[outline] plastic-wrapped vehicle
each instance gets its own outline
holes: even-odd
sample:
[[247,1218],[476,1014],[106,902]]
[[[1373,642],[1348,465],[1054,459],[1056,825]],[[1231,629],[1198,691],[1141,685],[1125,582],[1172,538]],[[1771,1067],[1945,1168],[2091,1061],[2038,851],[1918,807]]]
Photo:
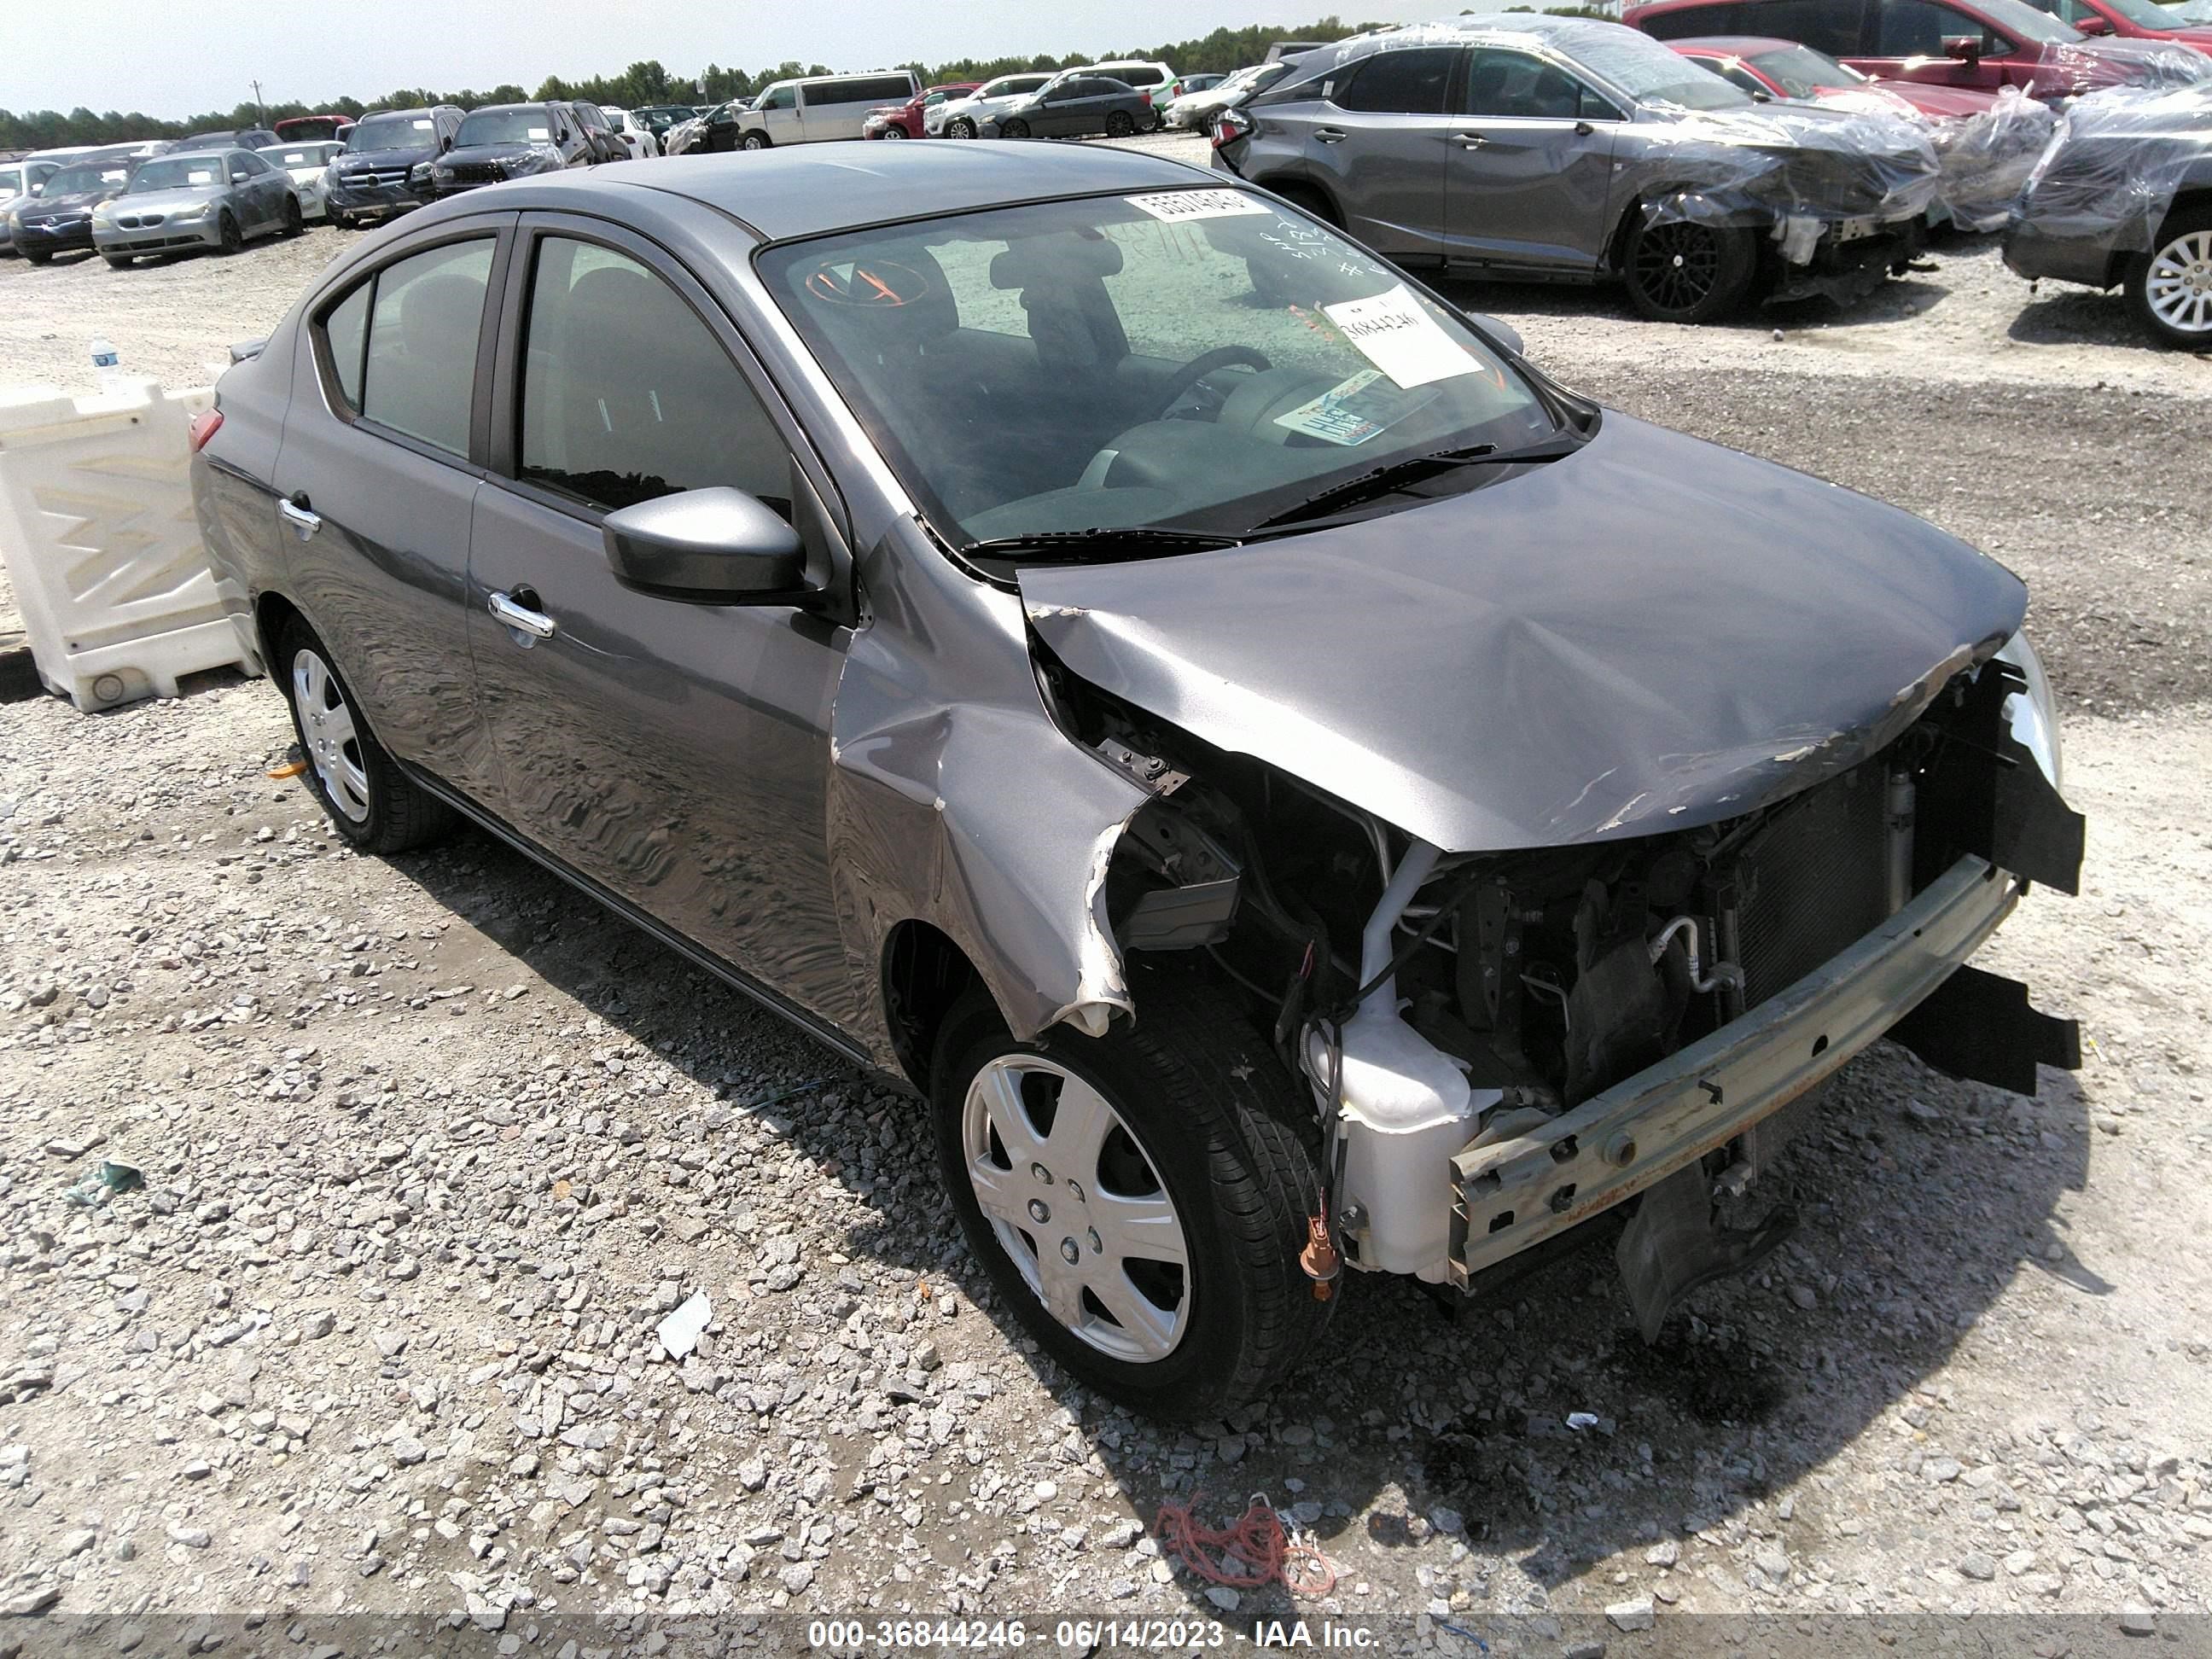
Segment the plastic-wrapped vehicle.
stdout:
[[564,101],[483,106],[470,112],[458,126],[451,146],[416,171],[417,187],[427,195],[440,198],[513,179],[598,164],[612,137],[596,137],[579,117],[576,106]]
[[1221,112],[1239,106],[1285,75],[1291,64],[1279,61],[1240,69],[1210,87],[1186,91],[1174,100],[1163,116],[1164,125],[1170,129],[1198,131],[1210,135]]
[[1588,1223],[1612,1244],[1647,1336],[1689,1289],[1774,1247],[1785,1218],[1718,1225],[1719,1200],[1756,1206],[1810,1091],[1885,1034],[1954,1074],[2032,1092],[2039,1066],[2079,1063],[2075,1028],[2033,1011],[2024,986],[1966,964],[2029,887],[2076,889],[2083,823],[2064,804],[2053,698],[2021,631],[2027,590],[2002,566],[1900,509],[1599,407],[1530,365],[1508,329],[1467,315],[1280,198],[1117,146],[900,144],[854,162],[816,149],[543,176],[440,204],[318,272],[264,345],[221,379],[191,467],[196,512],[227,614],[290,702],[311,793],[347,846],[389,854],[472,819],[854,1061],[910,1089],[935,1138],[944,1193],[1009,1316],[1082,1383],[1144,1410],[1204,1420],[1255,1397],[1297,1363],[1358,1277],[1402,1273],[1452,1296]]
[[1300,58],[1286,79],[1220,118],[1214,143],[1217,165],[1323,215],[1394,260],[1442,264],[1456,275],[1624,283],[1636,309],[1654,319],[1697,323],[1724,317],[1761,291],[1770,298],[1862,294],[1915,254],[1940,167],[1923,125],[1882,111],[1760,103],[1636,31],[1607,21],[1509,13],[1361,36]]
[[2008,265],[2021,276],[2076,283],[2103,289],[2120,285],[2145,329],[2164,343],[2200,352],[2212,348],[2212,82],[2160,89],[2109,88],[2075,99],[2058,118],[2056,131],[2029,177],[2006,232],[2002,253]]

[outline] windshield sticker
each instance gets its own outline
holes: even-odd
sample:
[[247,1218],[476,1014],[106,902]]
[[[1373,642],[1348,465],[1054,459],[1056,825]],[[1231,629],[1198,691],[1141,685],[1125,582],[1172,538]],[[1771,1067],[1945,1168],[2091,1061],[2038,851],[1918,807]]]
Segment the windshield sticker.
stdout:
[[1449,378],[1480,371],[1486,366],[1443,330],[1408,289],[1401,284],[1381,295],[1323,306],[1321,309],[1353,346],[1401,386],[1408,389]]
[[550,129],[538,126],[532,126],[527,129],[529,137],[534,141],[545,141],[550,138]]
[[188,183],[194,185],[209,185],[216,182],[216,175],[212,170],[192,169],[188,171]]
[[1395,386],[1376,384],[1384,379],[1381,369],[1370,369],[1355,374],[1317,398],[1276,418],[1273,424],[1337,445],[1349,447],[1364,443],[1433,401],[1440,394],[1432,389],[1411,397]]
[[1167,222],[1257,215],[1272,215],[1273,209],[1240,191],[1230,189],[1198,189],[1129,197],[1123,198],[1132,206],[1158,220]]

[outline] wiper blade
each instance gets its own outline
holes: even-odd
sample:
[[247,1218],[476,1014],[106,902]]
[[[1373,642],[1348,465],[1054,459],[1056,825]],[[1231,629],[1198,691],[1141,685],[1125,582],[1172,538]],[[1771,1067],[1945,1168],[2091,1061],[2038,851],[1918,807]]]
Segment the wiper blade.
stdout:
[[1402,459],[1323,489],[1254,525],[1255,531],[1295,523],[1392,494],[1425,477],[1465,465],[1535,464],[1559,459],[1579,447],[1580,441],[1555,440],[1547,443],[1502,452],[1491,443]]
[[965,556],[1080,560],[1088,557],[1139,557],[1156,550],[1199,551],[1241,545],[1238,537],[1161,526],[1140,526],[1033,532],[969,543],[957,550]]

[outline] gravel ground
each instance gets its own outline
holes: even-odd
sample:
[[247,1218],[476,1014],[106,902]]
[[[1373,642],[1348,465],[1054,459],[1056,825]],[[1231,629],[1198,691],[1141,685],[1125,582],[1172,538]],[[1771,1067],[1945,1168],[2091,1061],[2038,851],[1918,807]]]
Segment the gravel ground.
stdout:
[[[1389,1626],[1390,1646],[1560,1651],[1729,1650],[1758,1626],[1761,1650],[1845,1644],[1861,1613],[1937,1616],[1990,1651],[2085,1652],[2137,1627],[2201,1644],[2212,1589],[2212,1269],[2202,1249],[2212,1148],[2205,982],[2212,929],[2209,367],[2139,346],[2116,300],[2030,295],[1984,246],[1961,242],[1856,313],[1809,307],[1694,332],[1632,322],[1610,295],[1470,288],[1559,376],[1623,408],[1893,499],[1990,549],[2033,582],[2038,635],[2069,708],[2068,794],[2092,821],[2083,896],[2033,896],[1987,954],[2085,1027],[2086,1068],[2029,1102],[1940,1078],[1885,1044],[1848,1069],[1783,1171],[1802,1229],[1754,1278],[1707,1287],[1660,1351],[1638,1342],[1605,1255],[1562,1260],[1452,1322],[1401,1282],[1355,1284],[1321,1352],[1268,1403],[1188,1433],[1136,1422],[1059,1376],[993,1305],[937,1193],[921,1114],[483,837],[387,862],[345,851],[295,784],[268,780],[291,737],[274,690],[227,677],[93,719],[46,697],[0,706],[0,1605],[127,1620],[446,1609],[528,1638],[577,1613],[705,1610],[1283,1615],[1281,1590],[1211,1592],[1164,1559],[1151,1528],[1159,1502],[1200,1490],[1216,1522],[1261,1491],[1316,1535],[1342,1575],[1320,1610]],[[185,383],[231,338],[264,332],[343,234],[320,228],[297,243],[143,270],[0,265],[0,354],[12,378],[74,381],[96,331],[135,368]],[[654,1324],[696,1290],[714,1316],[689,1361],[659,1352]],[[106,1196],[84,1184],[110,1158],[143,1170],[143,1189]],[[1913,1651],[1937,1632],[1901,1625],[1882,1637]]]

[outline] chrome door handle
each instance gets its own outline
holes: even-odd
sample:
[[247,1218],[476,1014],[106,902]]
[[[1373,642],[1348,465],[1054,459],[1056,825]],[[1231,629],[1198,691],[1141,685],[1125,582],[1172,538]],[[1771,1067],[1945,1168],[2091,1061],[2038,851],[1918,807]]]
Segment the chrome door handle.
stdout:
[[320,516],[307,508],[304,502],[281,497],[278,503],[280,516],[291,525],[302,542],[308,540],[319,531],[322,524]]
[[1471,149],[1480,148],[1487,143],[1486,137],[1481,133],[1462,132],[1452,135],[1463,149]]
[[507,592],[492,592],[488,596],[487,607],[490,615],[503,624],[538,639],[551,638],[556,631],[556,623],[551,617],[517,602]]
[[1344,131],[1330,128],[1316,129],[1313,135],[1316,141],[1324,143],[1334,143],[1341,142],[1348,136]]

